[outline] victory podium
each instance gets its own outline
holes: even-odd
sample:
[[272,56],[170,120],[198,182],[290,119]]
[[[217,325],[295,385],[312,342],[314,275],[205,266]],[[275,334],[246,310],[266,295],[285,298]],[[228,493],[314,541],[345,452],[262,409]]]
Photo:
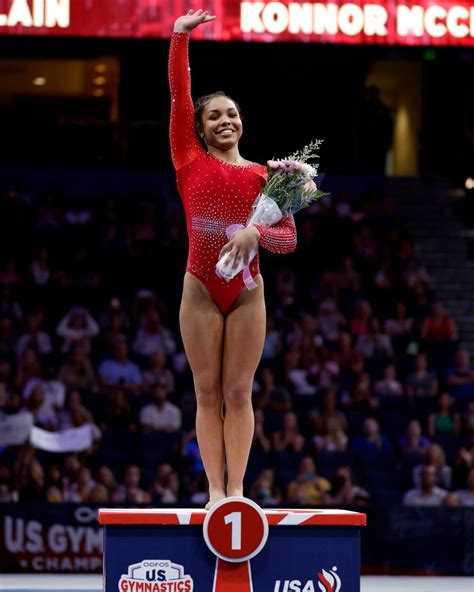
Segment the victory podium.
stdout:
[[254,502],[244,498],[228,498],[214,505],[211,511],[189,509],[99,509],[99,523],[104,526],[104,592],[360,592],[360,528],[366,524],[366,514],[340,510],[271,509],[262,511]]

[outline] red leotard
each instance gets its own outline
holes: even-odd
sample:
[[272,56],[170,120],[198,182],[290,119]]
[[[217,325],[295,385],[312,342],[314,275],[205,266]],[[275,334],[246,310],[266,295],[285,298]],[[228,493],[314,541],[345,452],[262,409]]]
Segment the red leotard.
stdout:
[[[266,167],[256,163],[242,166],[228,163],[206,152],[198,140],[194,125],[194,108],[191,96],[191,87],[188,57],[188,33],[173,33],[169,57],[169,78],[172,101],[170,127],[170,138],[172,158],[176,172],[178,189],[184,206],[189,240],[189,251],[186,269],[203,283],[214,301],[223,313],[227,312],[245,286],[242,272],[228,282],[216,275],[215,268],[221,249],[228,241],[225,232],[229,225],[239,223],[245,225],[251,211],[251,207],[266,182]],[[275,227],[255,225],[260,233],[259,244],[270,251],[277,253],[288,253],[296,249],[296,231],[293,216],[283,218]],[[253,277],[259,274],[258,253],[249,266]]]

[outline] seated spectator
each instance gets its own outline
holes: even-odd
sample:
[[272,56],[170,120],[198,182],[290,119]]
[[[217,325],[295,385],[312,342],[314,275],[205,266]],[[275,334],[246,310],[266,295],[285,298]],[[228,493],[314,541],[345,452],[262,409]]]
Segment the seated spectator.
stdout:
[[378,400],[372,394],[370,377],[368,373],[362,373],[358,378],[355,386],[352,390],[350,394],[344,393],[342,401],[347,410],[364,412],[368,412],[377,408],[379,404]]
[[449,395],[450,394],[445,392],[440,394],[438,401],[438,407],[437,412],[429,415],[428,420],[428,435],[431,437],[447,434],[456,435],[460,434],[461,424],[460,415],[454,411],[454,398]]
[[258,378],[260,385],[260,390],[255,398],[255,409],[270,410],[279,413],[291,411],[292,407],[292,400],[289,391],[283,386],[275,384],[275,379],[274,374],[270,368],[262,367],[258,374]]
[[427,356],[424,354],[418,354],[415,359],[414,368],[414,372],[408,375],[406,383],[407,383],[407,395],[411,397],[416,396],[432,396],[437,394],[438,388],[438,382],[434,373],[428,371],[428,365]]
[[411,420],[408,424],[404,435],[399,439],[399,447],[402,454],[407,455],[416,454],[423,455],[430,444],[430,440],[422,434],[422,430],[420,422],[417,420]]
[[272,363],[276,360],[282,349],[282,344],[280,332],[276,327],[274,315],[268,314],[266,324],[266,333],[262,355],[262,362]]
[[460,505],[467,507],[474,507],[474,467],[468,471],[466,482],[464,489],[457,491],[458,496],[460,501]]
[[65,407],[58,413],[59,424],[58,428],[61,430],[71,429],[74,425],[74,412],[77,410],[81,411],[92,424],[93,420],[93,417],[89,410],[88,410],[83,406],[80,391],[74,390],[69,392]]
[[274,471],[269,468],[263,470],[251,486],[248,494],[249,498],[257,502],[262,507],[274,507],[279,505],[282,500],[282,495],[275,483],[275,478]]
[[298,470],[296,479],[289,483],[287,491],[287,500],[290,504],[295,503],[302,506],[311,505],[319,505],[324,503],[325,495],[331,490],[331,485],[327,479],[318,475],[316,471],[316,467],[313,459],[309,456],[302,458],[298,466]]
[[329,389],[324,393],[320,407],[311,412],[310,419],[315,432],[321,432],[324,426],[329,419],[335,419],[338,423],[343,431],[347,431],[348,425],[347,418],[343,411],[339,410],[337,407],[337,391],[334,389]]
[[291,385],[295,396],[310,396],[316,394],[317,388],[315,384],[315,377],[311,375],[310,369],[303,364],[302,354],[300,350],[289,350],[285,356],[285,375],[289,384]]
[[359,280],[361,275],[355,270],[353,260],[347,256],[342,259],[342,266],[338,274],[338,279],[339,289],[343,290],[351,286],[354,279]]
[[338,420],[334,417],[328,417],[323,424],[322,433],[314,436],[312,441],[317,452],[344,452],[347,450],[348,438],[341,426]]
[[175,388],[175,381],[174,376],[170,369],[167,367],[166,358],[162,351],[157,349],[157,350],[151,353],[149,357],[149,367],[143,374],[143,389],[147,390],[155,383],[162,381],[166,384],[167,392],[172,393]]
[[374,389],[374,393],[378,396],[398,396],[403,395],[403,386],[401,382],[397,379],[397,375],[396,368],[394,364],[388,364],[384,369],[383,375],[383,379],[376,383]]
[[33,349],[28,348],[24,350],[18,362],[14,383],[16,389],[22,390],[30,379],[35,378],[41,378],[41,367],[37,355]]
[[402,276],[402,278],[410,292],[417,293],[421,290],[426,291],[430,288],[431,283],[431,279],[425,268],[417,258],[413,258],[408,265]]
[[102,437],[101,431],[95,423],[92,415],[89,410],[84,407],[81,402],[81,394],[77,391],[72,391],[69,395],[67,404],[65,409],[58,414],[58,430],[65,430],[79,427],[90,424],[93,442],[93,448],[98,447],[100,441]]
[[260,451],[269,452],[271,449],[271,444],[270,440],[266,435],[264,431],[264,412],[260,409],[255,409],[254,413],[255,419],[255,424],[254,433],[253,437],[251,451]]
[[[445,381],[449,387],[455,387],[463,385],[474,385],[474,368],[471,364],[469,351],[462,348],[456,351],[454,359],[454,367],[446,372]],[[473,392],[474,394],[474,387]]]
[[48,467],[46,473],[46,498],[48,502],[53,503],[58,503],[64,501],[63,489],[62,476],[59,466],[54,464]]
[[118,298],[114,297],[108,301],[106,309],[99,315],[99,325],[103,331],[107,331],[111,326],[117,317],[120,321],[120,325],[123,329],[123,335],[126,335],[130,325],[129,317],[124,309],[123,304]]
[[94,389],[96,383],[95,372],[91,362],[86,353],[83,345],[77,345],[72,348],[71,352],[62,366],[58,374],[58,379],[69,389],[81,389],[90,391]]
[[111,469],[107,465],[102,465],[97,469],[95,479],[97,485],[101,485],[107,489],[108,495],[109,500],[117,487],[114,475]]
[[133,351],[142,356],[148,356],[156,350],[160,350],[166,356],[172,355],[176,350],[176,344],[173,336],[170,330],[162,325],[161,320],[161,316],[158,310],[155,306],[149,306],[148,310],[143,320],[143,324],[138,330],[132,347]]
[[351,454],[364,456],[376,452],[385,452],[389,453],[393,452],[393,447],[389,439],[384,435],[380,433],[380,427],[378,421],[369,417],[362,422],[361,434],[355,436],[350,445]]
[[393,349],[389,336],[381,332],[379,320],[374,317],[372,317],[368,323],[368,329],[367,333],[359,336],[355,345],[355,349],[361,352],[366,359],[390,359],[393,355]]
[[151,497],[147,492],[140,488],[141,475],[141,471],[139,467],[135,465],[131,465],[126,468],[123,481],[112,495],[112,502],[123,504],[143,504],[151,502]]
[[24,317],[22,307],[16,298],[11,286],[5,285],[0,287],[0,315],[10,318],[15,327],[22,322]]
[[314,376],[317,381],[317,384],[320,389],[326,389],[336,386],[339,382],[340,369],[338,364],[334,357],[330,355],[328,349],[325,347],[316,347],[314,358],[311,362],[311,376]]
[[421,481],[421,474],[425,466],[429,465],[435,467],[437,482],[439,486],[447,490],[451,489],[452,481],[452,470],[450,466],[446,464],[446,456],[444,450],[437,444],[433,443],[429,445],[424,454],[423,460],[423,464],[415,466],[413,469],[412,477],[415,487],[420,487]]
[[176,504],[179,499],[179,495],[180,483],[178,474],[172,468],[169,464],[165,463],[159,465],[156,472],[155,478],[150,490],[151,499],[153,504]]
[[369,302],[366,300],[361,300],[356,306],[355,312],[353,317],[350,323],[350,332],[356,339],[364,335],[367,335],[369,331],[369,321],[372,316],[372,309]]
[[421,327],[421,338],[425,341],[431,344],[438,343],[451,342],[458,339],[458,333],[456,325],[452,317],[446,312],[442,303],[440,302],[434,302],[431,308],[431,312],[424,320]]
[[279,452],[301,452],[305,444],[305,440],[299,429],[297,417],[293,412],[286,412],[282,418],[282,430],[272,433],[272,442],[274,451]]
[[38,355],[47,355],[52,353],[52,344],[50,336],[46,332],[41,330],[41,314],[30,314],[26,320],[26,331],[19,338],[16,344],[16,354],[19,359],[26,349],[32,349]]
[[319,308],[319,314],[317,318],[320,331],[325,342],[334,343],[338,342],[340,330],[347,325],[347,321],[337,307],[336,302],[332,299],[326,299],[321,304]]
[[428,464],[423,466],[420,475],[420,485],[406,492],[402,503],[407,506],[440,506],[448,491],[437,486],[437,474],[435,466]]
[[99,334],[99,326],[88,310],[80,307],[73,307],[61,320],[56,329],[56,333],[64,339],[61,350],[64,354],[68,352],[77,345],[81,345],[88,354],[91,348],[90,345],[90,340]]
[[329,492],[324,495],[324,502],[329,505],[345,506],[362,505],[367,505],[370,500],[370,496],[369,492],[354,483],[353,475],[350,467],[345,466],[337,468],[331,481],[331,488]]
[[36,258],[32,261],[30,269],[33,282],[37,288],[42,288],[49,285],[51,278],[51,272],[49,262],[49,251],[45,248],[41,248],[37,254]]
[[142,376],[139,367],[133,362],[128,359],[128,346],[125,340],[118,340],[115,346],[114,358],[105,360],[100,364],[98,373],[101,384],[105,387],[119,385],[126,390],[136,394],[139,392],[142,381]]
[[105,410],[100,420],[100,428],[104,431],[117,431],[126,430],[135,431],[137,426],[136,425],[135,418],[132,413],[131,408],[124,391],[121,389],[115,389],[109,394]]
[[79,472],[82,467],[82,463],[79,459],[77,454],[69,454],[64,461],[63,470],[63,494],[66,495],[70,488],[72,484],[77,481],[78,476]]
[[45,480],[44,470],[41,464],[36,460],[34,460],[29,467],[29,471],[26,473],[24,481],[20,485],[18,493],[18,502],[25,502],[46,501]]
[[377,243],[370,228],[366,225],[362,225],[353,238],[353,251],[357,260],[358,260],[361,265],[370,265],[374,263],[377,257],[378,250]]
[[384,324],[385,333],[390,337],[394,347],[399,353],[403,353],[412,335],[413,327],[413,318],[407,316],[407,311],[405,303],[402,301],[398,301],[395,307],[395,313],[393,317],[386,320]]
[[85,501],[91,504],[102,504],[110,502],[110,496],[107,488],[103,484],[96,483],[91,489]]
[[33,415],[33,424],[44,429],[53,431],[57,428],[58,420],[57,414],[55,408],[45,404],[44,392],[41,386],[38,386],[32,389],[26,402],[25,410]]
[[43,371],[43,378],[32,378],[28,381],[23,390],[23,396],[27,401],[35,390],[37,396],[39,390],[41,391],[43,400],[41,408],[37,410],[37,417],[43,425],[49,425],[56,428],[58,419],[57,414],[64,406],[65,400],[65,385],[55,378],[55,373],[53,367],[46,367]]
[[333,355],[343,373],[350,373],[355,376],[360,374],[364,368],[364,358],[363,354],[352,347],[352,339],[350,334],[342,331],[339,336],[338,346],[337,350]]
[[86,467],[82,467],[78,472],[76,479],[71,483],[68,490],[63,497],[65,502],[83,503],[87,501],[92,490],[96,484],[92,477],[90,470]]
[[178,407],[167,400],[167,385],[163,382],[158,382],[151,388],[152,402],[141,409],[139,413],[139,421],[144,431],[159,431],[171,433],[177,432],[181,429],[182,417],[181,411]]
[[110,324],[108,324],[100,338],[100,351],[103,351],[105,355],[113,357],[116,347],[117,342],[122,341],[127,342],[128,330],[128,325],[124,320],[123,315],[118,312],[110,318]]

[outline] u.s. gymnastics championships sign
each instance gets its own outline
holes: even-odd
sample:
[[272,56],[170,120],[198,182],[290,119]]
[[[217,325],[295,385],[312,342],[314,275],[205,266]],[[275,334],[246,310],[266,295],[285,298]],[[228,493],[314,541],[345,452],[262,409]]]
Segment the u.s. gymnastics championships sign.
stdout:
[[204,0],[197,2],[189,0],[0,0],[0,34],[107,37],[145,37],[168,38],[175,17],[201,5],[219,17],[216,21],[197,30],[194,37],[220,41],[236,40],[269,42],[274,41],[291,41],[356,44],[428,45],[447,46],[474,46],[474,2],[463,0],[336,0],[329,1],[253,0]]

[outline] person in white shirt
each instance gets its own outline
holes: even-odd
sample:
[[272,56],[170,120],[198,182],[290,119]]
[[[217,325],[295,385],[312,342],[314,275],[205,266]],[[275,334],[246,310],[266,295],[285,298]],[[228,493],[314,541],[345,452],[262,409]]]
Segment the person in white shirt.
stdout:
[[57,419],[56,412],[64,408],[66,390],[63,383],[55,379],[54,370],[51,368],[46,368],[43,373],[43,378],[34,377],[29,379],[23,390],[23,396],[25,400],[28,400],[33,391],[38,388],[42,391],[43,397],[43,402],[41,406],[37,411],[38,418],[42,418],[40,422],[49,425],[57,425]]
[[436,467],[433,465],[423,465],[421,472],[421,486],[410,490],[406,493],[403,499],[403,504],[407,506],[440,506],[448,493],[448,491],[440,488],[436,485],[437,479]]
[[175,405],[167,401],[167,389],[164,381],[160,381],[153,386],[151,391],[153,402],[141,408],[139,415],[139,421],[144,431],[159,431],[171,433],[181,430],[182,416],[181,410]]
[[56,329],[56,333],[64,339],[64,341],[61,349],[62,353],[67,353],[76,345],[80,343],[84,344],[86,353],[90,353],[90,340],[99,334],[99,327],[97,323],[91,315],[88,310],[80,307],[73,307],[62,319]]

